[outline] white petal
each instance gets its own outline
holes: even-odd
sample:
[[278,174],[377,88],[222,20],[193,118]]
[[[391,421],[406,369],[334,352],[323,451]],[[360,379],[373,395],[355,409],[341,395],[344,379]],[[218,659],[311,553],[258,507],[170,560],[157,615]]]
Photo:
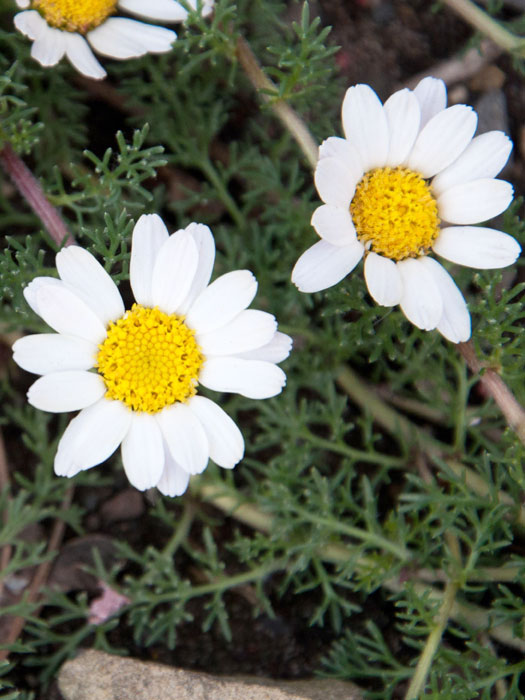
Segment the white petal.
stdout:
[[41,316],[41,313],[37,303],[37,294],[39,289],[44,286],[54,285],[63,289],[63,282],[57,279],[50,277],[37,277],[30,282],[23,290],[24,297],[31,308],[37,315]]
[[426,267],[421,264],[421,258],[417,259],[408,259],[398,262],[397,266],[401,276],[403,287],[403,291],[400,305],[403,312],[410,321],[419,328],[426,330],[431,330],[436,328],[443,314],[443,308],[442,299],[438,287],[429,271]]
[[86,250],[78,246],[72,245],[61,250],[56,257],[56,264],[58,272],[66,287],[73,292],[93,310],[105,326],[111,321],[121,318],[125,311],[121,296],[115,284],[109,275],[95,258]]
[[133,229],[130,265],[130,282],[136,301],[144,306],[149,307],[154,306],[151,290],[153,271],[157,256],[162,246],[169,238],[168,232],[161,218],[157,214],[141,215]]
[[362,166],[365,172],[371,169],[385,166],[389,147],[389,136],[386,115],[380,100],[374,91],[367,85],[356,85],[347,90],[342,107],[342,115],[343,127],[346,137],[356,149],[360,156]]
[[188,294],[180,306],[179,313],[185,314],[199,294],[205,289],[209,282],[212,273],[215,257],[215,244],[213,236],[208,226],[196,223],[191,223],[186,227],[185,231],[191,235],[196,244],[198,252],[198,263],[196,272]]
[[348,167],[338,158],[324,158],[317,163],[314,175],[315,184],[320,197],[325,203],[337,207],[348,208],[355,192],[355,188],[363,173],[359,167],[352,170]]
[[210,332],[224,325],[249,306],[255,296],[257,289],[257,281],[251,272],[247,270],[237,270],[225,274],[218,278],[199,295],[189,310],[186,316],[186,322],[188,326],[200,333]]
[[143,0],[118,0],[118,6],[128,12],[135,15],[149,19],[175,22],[184,21],[188,13],[179,3],[172,0],[147,0],[147,3]]
[[195,396],[187,402],[190,410],[195,414],[202,424],[208,440],[210,458],[220,467],[231,469],[241,460],[244,454],[244,442],[241,432],[233,420],[214,402],[202,396]]
[[34,40],[31,50],[31,56],[43,66],[47,67],[56,65],[64,55],[66,47],[66,42],[65,33],[61,30],[50,27],[46,25],[46,27]]
[[157,486],[160,492],[167,496],[172,497],[182,495],[187,489],[190,476],[184,469],[173,460],[166,445],[165,446],[165,459],[163,472]]
[[111,456],[125,436],[131,423],[132,413],[119,401],[111,401],[104,398],[95,404],[81,411],[78,416],[71,421],[59,443],[54,465],[55,473],[60,476],[72,477],[81,471],[97,465]]
[[439,289],[443,305],[443,312],[436,329],[446,338],[454,343],[465,342],[471,337],[471,324],[470,315],[463,296],[448,272],[436,261],[428,257],[420,258],[421,264],[428,270]]
[[15,15],[13,20],[16,28],[23,34],[33,40],[37,38],[45,32],[49,28],[46,22],[40,14],[35,10],[29,10]]
[[379,304],[383,306],[393,306],[399,304],[402,296],[402,285],[400,273],[394,261],[374,253],[370,251],[365,259],[364,270],[365,278],[369,292],[373,299]]
[[405,161],[416,140],[420,127],[421,110],[416,96],[408,89],[396,91],[385,103],[384,108],[388,123],[390,137],[388,154],[385,165],[394,167]]
[[493,178],[499,173],[506,163],[512,149],[512,142],[502,131],[493,131],[475,137],[458,159],[435,177],[432,182],[432,188],[435,194],[438,195],[459,184],[482,178]]
[[311,219],[311,223],[317,233],[322,239],[335,246],[343,246],[348,245],[357,240],[355,228],[348,207],[342,208],[329,205],[322,205],[315,210]]
[[266,345],[273,337],[277,329],[277,323],[273,315],[263,311],[250,309],[241,312],[231,321],[222,327],[206,333],[197,333],[196,338],[205,356],[228,355],[236,354],[252,350]]
[[80,410],[94,404],[102,398],[106,392],[107,388],[101,376],[95,373],[84,371],[72,370],[68,371],[61,371],[44,375],[34,382],[27,392],[28,403],[41,410],[57,413]]
[[164,243],[157,256],[153,271],[152,286],[152,297],[154,305],[167,314],[175,313],[188,294],[196,272],[199,258],[197,246],[193,237],[184,230],[180,230],[175,233]]
[[500,231],[489,228],[463,226],[465,227],[450,227],[442,229],[438,238],[432,247],[435,253],[452,262],[477,269],[493,269],[506,267],[514,263],[520,254],[521,248],[517,241],[511,236]]
[[28,8],[30,5],[30,0],[15,0],[18,7],[19,7],[23,9]]
[[106,336],[106,330],[100,319],[91,308],[72,291],[66,287],[64,283],[58,284],[41,284],[36,293],[36,303],[39,310],[39,314],[50,327],[59,333],[76,336],[97,344],[103,341]]
[[176,39],[176,33],[170,30],[130,19],[118,17],[108,19],[101,25],[87,34],[87,38],[89,42],[97,52],[113,58],[124,59],[142,56],[148,53],[162,53],[170,51],[173,43]]
[[276,332],[271,341],[267,344],[254,350],[244,353],[239,353],[235,356],[243,359],[264,361],[266,362],[279,363],[285,360],[289,355],[292,349],[293,341],[291,337],[281,332]]
[[329,158],[333,157],[339,160],[353,172],[356,170],[360,173],[359,177],[363,176],[364,172],[359,154],[353,145],[346,139],[338,137],[330,137],[323,141],[319,149],[319,159]]
[[121,449],[123,465],[129,481],[136,488],[142,491],[157,485],[164,469],[165,453],[162,435],[159,425],[153,415],[146,413],[138,413],[134,412],[129,430],[123,440]]
[[188,474],[199,474],[206,468],[209,457],[209,448],[207,438],[201,423],[187,405],[182,403],[177,403],[165,409],[155,415],[172,457]]
[[198,382],[212,390],[230,393],[237,393],[248,398],[257,399],[269,398],[280,393],[286,382],[286,376],[282,370],[272,363],[268,362],[246,360],[234,357],[219,357],[206,360],[201,369]]
[[102,79],[107,75],[106,72],[96,58],[84,37],[76,33],[66,33],[66,54],[73,67],[84,76],[98,80]]
[[26,336],[16,341],[13,345],[13,358],[16,363],[25,370],[37,374],[41,374],[69,370],[87,370],[93,367],[96,361],[97,349],[96,345],[80,338],[71,336],[54,334],[39,334]]
[[407,162],[408,168],[420,172],[424,178],[430,178],[448,166],[460,156],[472,139],[477,125],[477,116],[470,106],[463,105],[455,105],[439,113],[430,120],[420,133],[415,143]]
[[511,184],[503,180],[491,179],[481,179],[458,185],[447,190],[437,198],[439,216],[442,220],[455,224],[473,224],[489,220],[506,210],[513,198],[513,188]]
[[447,99],[447,93],[446,86],[443,80],[431,77],[427,77],[420,81],[413,91],[420,105],[421,113],[421,117],[420,130],[424,127],[430,119],[440,112],[446,109]]
[[[203,0],[201,6],[201,15],[204,17],[208,16],[211,12],[213,8],[215,0]],[[197,8],[198,0],[186,0],[186,3],[194,12]]]
[[316,292],[334,286],[353,270],[363,256],[364,248],[359,241],[347,246],[334,246],[324,241],[319,241],[301,255],[294,267],[292,273],[292,281],[301,292]]

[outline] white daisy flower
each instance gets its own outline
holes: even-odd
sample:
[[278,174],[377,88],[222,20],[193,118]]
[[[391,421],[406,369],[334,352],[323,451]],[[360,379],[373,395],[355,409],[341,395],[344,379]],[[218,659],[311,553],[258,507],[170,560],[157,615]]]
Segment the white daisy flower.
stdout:
[[209,283],[215,257],[215,243],[209,227],[194,223],[170,236],[158,215],[143,215],[134,227],[129,277],[136,302],[127,312],[117,287],[101,265],[88,251],[75,245],[62,249],[55,258],[60,279],[39,276],[23,290],[30,307],[57,333],[29,335],[13,343],[14,359],[26,371],[42,375],[28,390],[29,404],[48,412],[81,411],[68,426],[59,444],[54,465],[56,474],[71,477],[106,460],[121,444],[122,460],[129,481],[140,491],[156,486],[164,495],[175,496],[186,491],[190,475],[203,472],[210,458],[220,466],[231,470],[243,457],[244,441],[236,424],[217,404],[196,392],[198,384],[219,392],[232,392],[259,400],[280,394],[286,380],[284,372],[276,365],[289,355],[292,339],[278,331],[274,316],[263,311],[247,309],[256,295],[257,281],[247,269],[230,272]]
[[[94,55],[91,49],[104,56],[119,59],[126,59],[142,56],[148,53],[164,53],[169,51],[177,36],[175,32],[161,27],[123,17],[112,17],[119,9],[142,18],[170,22],[184,21],[189,13],[177,0],[16,0],[17,4],[23,11],[15,15],[14,22],[17,29],[32,40],[31,56],[43,66],[54,66],[66,55],[73,66],[83,75],[96,79],[103,79],[107,74]],[[214,0],[204,0],[201,5],[203,16],[208,15],[212,11]],[[198,0],[186,0],[188,6],[196,10]]]
[[315,292],[337,284],[365,257],[364,272],[369,293],[378,304],[385,306],[399,305],[407,318],[420,329],[436,329],[451,342],[467,341],[471,332],[470,315],[462,295],[447,271],[429,253],[433,252],[451,262],[479,269],[501,268],[512,264],[520,254],[520,247],[514,238],[494,229],[472,225],[494,218],[508,207],[514,195],[510,183],[495,178],[507,161],[513,145],[505,133],[494,131],[473,138],[477,124],[477,114],[467,105],[446,106],[446,87],[440,79],[424,78],[413,91],[404,89],[393,94],[383,106],[370,86],[356,85],[347,91],[342,108],[342,121],[346,138],[330,137],[321,144],[314,182],[324,204],[313,213],[312,224],[321,239],[298,259],[291,278],[301,292]]

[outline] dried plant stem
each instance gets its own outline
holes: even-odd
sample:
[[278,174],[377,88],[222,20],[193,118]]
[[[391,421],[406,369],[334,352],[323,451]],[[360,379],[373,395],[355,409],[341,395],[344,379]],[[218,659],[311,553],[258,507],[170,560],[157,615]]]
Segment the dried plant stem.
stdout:
[[240,64],[251,83],[259,93],[264,101],[268,103],[275,114],[298,143],[313,169],[316,165],[318,160],[318,146],[304,122],[299,116],[285,101],[274,96],[278,91],[276,86],[265,74],[247,42],[242,37],[237,40],[236,53]]
[[74,244],[74,240],[58,212],[48,200],[40,184],[29,169],[15,152],[8,142],[0,150],[0,164],[21,194],[35,213],[57,246]]
[[[47,549],[47,552],[50,557],[47,561],[43,562],[39,565],[24,597],[24,601],[29,604],[35,603],[38,599],[42,587],[44,586],[49,574],[53,562],[53,558],[56,554],[62,540],[65,529],[65,523],[62,519],[57,519],[53,526]],[[22,616],[18,616],[13,618],[7,634],[5,638],[1,640],[2,645],[9,645],[14,643],[22,631],[27,620]],[[73,497],[73,487],[70,487],[66,492],[61,504],[60,510],[65,511],[69,508]],[[10,649],[2,649],[0,652],[0,661],[7,659],[10,653]],[[39,613],[36,611],[32,611],[33,616]]]
[[472,48],[461,52],[451,58],[444,60],[413,76],[407,81],[399,85],[398,88],[407,87],[413,90],[421,80],[427,77],[441,78],[449,86],[467,80],[476,74],[486,65],[497,58],[502,53],[502,49],[493,42],[488,39],[483,39],[478,46]]
[[478,7],[470,0],[443,0],[445,4],[457,13],[467,22],[476,29],[488,37],[504,50],[510,52],[525,56],[525,39],[518,37],[506,29],[489,15]]
[[516,399],[501,377],[494,369],[486,367],[479,359],[476,354],[472,341],[458,344],[458,349],[471,371],[475,374],[480,374],[479,380],[484,389],[494,400],[500,409],[509,425],[516,433],[522,442],[525,443],[525,411]]

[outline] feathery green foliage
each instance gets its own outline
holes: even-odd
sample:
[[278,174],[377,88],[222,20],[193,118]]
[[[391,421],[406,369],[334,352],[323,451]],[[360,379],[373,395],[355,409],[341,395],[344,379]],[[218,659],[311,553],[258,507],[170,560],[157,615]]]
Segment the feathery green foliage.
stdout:
[[[233,646],[230,593],[247,584],[256,597],[252,615],[272,616],[282,596],[311,600],[311,635],[323,626],[334,641],[317,665],[320,674],[360,682],[370,698],[396,698],[405,690],[443,603],[446,580],[458,588],[443,640],[433,657],[424,697],[489,698],[498,681],[509,699],[524,697],[520,679],[525,638],[523,618],[525,448],[506,425],[497,407],[484,396],[454,347],[435,332],[422,332],[407,322],[401,311],[377,306],[368,296],[360,267],[338,286],[315,295],[301,295],[290,282],[290,272],[300,253],[317,240],[309,221],[318,201],[305,157],[271,111],[272,102],[285,100],[297,110],[319,140],[338,133],[340,103],[346,87],[338,76],[327,28],[301,3],[290,3],[300,19],[289,23],[286,3],[275,0],[219,0],[211,19],[192,14],[170,54],[105,64],[109,73],[106,97],[99,97],[65,62],[46,71],[29,57],[29,44],[12,29],[12,6],[0,4],[0,146],[8,140],[30,165],[77,241],[98,257],[127,298],[130,238],[134,222],[142,213],[159,212],[173,231],[195,220],[212,226],[218,250],[214,276],[239,267],[253,270],[259,282],[258,306],[276,315],[282,330],[294,336],[295,350],[284,366],[289,381],[282,395],[262,403],[227,395],[222,404],[243,430],[247,456],[233,473],[210,466],[183,498],[170,500],[153,493],[135,539],[116,542],[118,554],[109,566],[96,556],[92,571],[131,601],[98,627],[87,623],[90,602],[84,591],[45,590],[39,602],[0,603],[4,612],[29,618],[8,664],[0,667],[2,698],[27,698],[24,669],[46,684],[64,660],[86,645],[125,654],[115,630],[124,625],[138,647],[177,647],[179,630],[198,616],[204,630],[216,627]],[[120,459],[76,476],[73,506],[61,508],[71,482],[53,475],[53,456],[67,420],[28,407],[24,396],[31,378],[9,361],[0,379],[2,428],[9,450],[10,482],[0,495],[0,547],[12,544],[11,557],[0,579],[7,586],[23,571],[50,559],[43,534],[35,541],[26,538],[27,527],[38,525],[48,534],[54,522],[66,522],[68,536],[89,532],[90,493],[125,486]],[[5,177],[0,183],[0,321],[4,346],[20,333],[45,331],[46,326],[28,307],[21,291],[37,275],[55,276],[54,243]],[[454,276],[472,311],[475,345],[488,364],[497,368],[519,400],[525,401],[524,375],[523,288],[514,269],[498,272],[454,268]],[[263,108],[235,58],[238,38],[246,37],[277,89]],[[519,200],[505,216],[504,230],[525,243]]]

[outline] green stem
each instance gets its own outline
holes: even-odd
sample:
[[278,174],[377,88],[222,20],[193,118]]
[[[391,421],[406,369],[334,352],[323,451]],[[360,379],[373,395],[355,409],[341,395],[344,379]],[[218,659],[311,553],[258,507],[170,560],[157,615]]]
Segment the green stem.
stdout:
[[517,52],[521,55],[525,55],[525,40],[513,34],[492,18],[485,12],[478,7],[470,0],[443,0],[445,4],[453,10],[476,29],[488,37],[504,50],[510,52]]
[[334,442],[330,440],[318,437],[306,429],[299,432],[298,434],[314,446],[336,453],[346,456],[352,459],[375,464],[383,464],[387,466],[396,466],[402,468],[406,467],[406,460],[397,457],[393,457],[375,452],[368,452],[354,448],[340,442]]
[[405,696],[405,700],[417,700],[424,687],[430,667],[439,645],[443,634],[451,614],[458,588],[457,583],[448,582],[446,586],[443,596],[441,607],[437,618],[436,625],[429,635],[422,653],[420,657],[410,684]]
[[499,672],[485,678],[472,686],[472,690],[490,688],[494,686],[498,680],[503,679],[511,675],[520,675],[525,673],[525,660],[511,665],[507,665]]
[[193,505],[190,501],[186,501],[183,514],[172,536],[164,548],[163,553],[167,557],[173,557],[173,556],[182,542],[186,539],[193,521],[195,509]]
[[369,544],[376,546],[380,549],[390,552],[403,562],[407,562],[411,557],[410,553],[408,549],[376,533],[366,531],[359,528],[353,527],[329,518],[320,517],[314,514],[305,508],[294,506],[293,510],[305,520],[315,524],[329,527],[332,530]]
[[[488,484],[477,474],[462,464],[453,460],[447,460],[447,466],[458,476],[464,479],[467,486],[480,497],[491,497],[491,490]],[[514,524],[519,527],[525,529],[525,506],[519,506],[515,500],[508,494],[502,491],[498,491],[497,497],[499,503],[503,504],[515,509],[516,514],[513,520]]]
[[232,218],[239,228],[243,228],[245,225],[245,217],[226,188],[223,181],[219,176],[215,168],[209,159],[203,159],[198,165],[216,190],[218,195]]
[[[283,560],[276,560],[272,562],[239,574],[214,580],[208,583],[193,587],[188,591],[187,600],[197,597],[211,594],[245,584],[250,582],[259,580],[278,570],[282,570],[286,568],[286,562]],[[158,604],[173,601],[173,591],[168,593],[157,595],[152,594],[146,602]]]

